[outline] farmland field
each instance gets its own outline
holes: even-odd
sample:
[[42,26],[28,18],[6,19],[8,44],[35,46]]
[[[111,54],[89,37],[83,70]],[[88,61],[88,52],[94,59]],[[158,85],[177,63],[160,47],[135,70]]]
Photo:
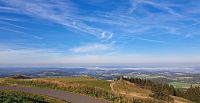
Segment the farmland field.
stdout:
[[186,83],[176,82],[172,82],[168,84],[175,86],[173,87],[177,88],[186,88],[184,89],[190,88],[191,84],[193,86],[198,86],[198,84],[192,84]]

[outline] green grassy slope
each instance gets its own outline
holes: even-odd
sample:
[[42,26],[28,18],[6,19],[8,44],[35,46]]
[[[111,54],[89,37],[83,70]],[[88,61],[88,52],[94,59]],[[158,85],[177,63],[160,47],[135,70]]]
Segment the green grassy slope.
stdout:
[[185,89],[190,88],[191,85],[194,86],[200,86],[197,84],[192,84],[187,83],[175,82],[170,82],[169,84],[174,86],[176,88],[181,88]]
[[93,78],[85,77],[79,77],[75,78],[44,78],[40,79],[43,80],[58,81],[64,83],[74,83],[82,85],[86,85],[86,86],[99,88],[107,90],[110,90],[110,82],[105,80],[98,80]]
[[11,91],[4,90],[0,90],[0,103],[67,103],[64,101],[62,101],[51,97],[38,95],[27,93],[23,92]]

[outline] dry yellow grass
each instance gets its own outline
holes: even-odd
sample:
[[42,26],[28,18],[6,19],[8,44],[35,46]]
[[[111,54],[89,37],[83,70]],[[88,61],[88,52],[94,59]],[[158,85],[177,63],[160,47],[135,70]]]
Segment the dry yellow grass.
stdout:
[[84,85],[90,87],[94,87],[104,89],[109,91],[111,90],[110,86],[110,82],[105,80],[98,80],[93,78],[85,77],[72,77],[74,78],[70,77],[72,78],[68,77],[70,78],[41,78],[36,80],[42,80],[51,81],[59,83],[70,84],[70,85],[72,84],[77,85],[81,86],[79,85]]
[[180,97],[177,97],[173,96],[174,100],[174,103],[195,103],[193,102],[188,100]]
[[121,80],[119,81],[113,81],[110,86],[111,86],[113,92],[117,94],[125,95],[127,97],[131,97],[143,99],[151,98],[149,95],[153,93],[149,90],[143,89],[131,83],[126,81],[121,81]]

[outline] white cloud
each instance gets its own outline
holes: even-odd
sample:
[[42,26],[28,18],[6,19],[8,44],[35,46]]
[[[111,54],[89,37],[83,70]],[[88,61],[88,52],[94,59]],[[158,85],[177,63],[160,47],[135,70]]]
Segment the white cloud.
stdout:
[[128,11],[128,13],[133,13],[137,8],[141,1],[142,0],[130,0],[131,4],[131,6]]
[[112,33],[104,32],[102,33],[101,34],[101,38],[108,40],[112,38],[113,36],[113,34]]
[[[46,2],[45,0],[38,1],[16,0],[11,0],[7,1],[1,0],[3,2],[9,5],[23,13],[33,17],[45,19],[50,21],[53,22],[63,25],[69,29],[75,29],[80,31],[83,32],[94,35],[100,38],[101,38],[101,34],[104,32],[108,33],[108,35],[110,35],[114,34],[104,30],[101,30],[103,29],[93,27],[84,23],[79,19],[81,18],[77,18],[77,15],[75,15],[76,9],[74,4],[69,1],[64,2],[60,0],[56,1],[55,2],[51,1]],[[111,37],[112,36],[108,36],[108,38],[102,38],[105,39],[110,39]]]
[[[126,8],[128,12],[132,12],[137,11],[141,13],[145,13],[147,17],[139,17],[131,15],[126,15],[128,14],[116,9],[117,11],[113,12],[97,11],[91,11],[93,12],[86,15],[80,15],[78,11],[85,12],[79,9],[76,4],[69,0],[64,2],[61,0],[57,0],[56,2],[52,1],[54,0],[46,2],[45,0],[34,1],[20,0],[0,0],[2,2],[7,4],[12,7],[6,7],[12,9],[17,10],[17,12],[23,13],[33,17],[47,20],[63,25],[68,29],[87,33],[96,36],[101,39],[105,40],[109,40],[114,37],[120,36],[117,34],[136,34],[134,33],[142,34],[146,34],[154,27],[156,27],[152,29],[160,29],[161,26],[167,28],[164,32],[167,34],[177,34],[186,35],[180,31],[186,32],[186,29],[178,30],[171,32],[171,30],[180,27],[180,25],[177,26],[175,22],[182,22],[192,18],[183,16],[188,16],[183,14],[186,10],[182,9],[183,8],[180,4],[176,4],[166,1],[161,2],[149,0],[130,0],[131,6]],[[155,14],[150,12],[144,8],[142,4],[150,5],[168,13]],[[96,27],[93,23],[103,24],[110,27],[114,28],[114,30],[102,28],[103,27]],[[175,11],[173,7],[180,8],[182,12]],[[168,23],[173,23],[173,25],[168,25]],[[193,33],[189,34],[193,36]],[[2,7],[3,10],[5,7]],[[117,32],[114,31],[117,29]],[[192,11],[194,10],[189,10]]]
[[113,49],[111,44],[89,44],[85,45],[82,45],[84,46],[76,47],[69,50],[73,52],[76,53],[84,53],[95,52],[95,53],[108,51]]
[[23,31],[9,28],[1,27],[0,26],[0,30],[12,32],[20,34],[27,35],[39,40],[42,40],[43,38],[39,36],[33,34],[29,32],[30,33],[27,33]]
[[[181,15],[176,12],[171,8],[167,5],[169,4],[164,3],[166,4],[159,3],[153,2],[155,1],[147,0],[142,0],[138,2],[141,3],[148,4],[160,9],[165,11],[172,15],[179,16],[183,16]],[[138,0],[136,0],[136,1],[137,1]]]
[[[0,11],[7,11],[13,13],[17,12],[21,14],[25,14],[30,16],[44,20],[48,20],[51,22],[57,23],[64,26],[69,29],[72,29],[87,33],[96,36],[101,39],[105,40],[109,40],[114,39],[113,36],[115,36],[115,41],[119,42],[122,41],[129,42],[128,39],[132,39],[133,36],[137,39],[149,42],[158,43],[163,43],[165,42],[155,39],[150,39],[140,37],[138,34],[151,35],[149,31],[153,32],[152,34],[159,35],[168,34],[179,34],[189,36],[195,35],[195,30],[190,31],[190,29],[195,27],[199,24],[199,20],[195,21],[189,14],[199,14],[198,9],[194,10],[200,6],[196,6],[193,8],[186,8],[185,6],[181,8],[175,5],[180,11],[178,12],[174,10],[172,5],[161,2],[157,2],[150,0],[132,0],[138,3],[136,3],[131,5],[130,11],[133,14],[127,14],[123,11],[120,11],[117,7],[115,12],[105,12],[93,11],[93,13],[85,15],[80,15],[75,5],[66,0],[66,2],[62,2],[61,0],[51,0],[47,2],[46,0],[34,0],[30,1],[26,0],[0,0],[0,2],[5,2],[9,7],[0,7]],[[182,54],[174,55],[157,54],[152,56],[146,55],[136,55],[129,53],[130,55],[123,53],[124,54],[108,55],[103,54],[113,50],[113,43],[109,44],[101,44],[96,43],[84,45],[77,47],[72,48],[69,50],[77,55],[69,55],[62,53],[52,50],[37,50],[33,49],[19,50],[12,49],[0,50],[0,63],[12,63],[20,64],[33,63],[98,63],[136,63],[159,62],[196,62],[200,61],[198,57],[191,54],[186,55]],[[8,22],[3,23],[18,28],[15,29],[0,27],[1,30],[6,30],[12,32],[30,35],[38,39],[43,39],[29,33],[28,34],[24,31],[20,31],[19,29],[24,29],[18,25],[15,25]],[[145,11],[143,5],[139,3],[141,3],[149,5],[168,13],[150,13],[146,8]],[[5,21],[22,21],[19,19],[14,19],[11,17],[0,17],[0,20]],[[144,13],[148,16],[143,17],[139,17],[134,15],[138,9],[141,14]],[[112,32],[102,29],[102,25],[98,25],[101,27],[95,27],[95,24],[102,24],[109,29],[114,31]],[[190,25],[183,23],[186,21],[194,21],[196,22]],[[103,55],[93,55],[98,53]],[[197,5],[200,3],[193,2]],[[183,15],[187,17],[179,17]],[[128,52],[129,47],[126,47]],[[82,13],[85,10],[81,10]],[[196,29],[197,32],[200,29]],[[161,32],[157,32],[158,29]],[[123,44],[118,46],[124,46]],[[157,33],[155,34],[154,29]],[[89,55],[85,55],[88,53]]]
[[[178,54],[174,55],[170,54],[165,54],[159,55],[161,54],[155,55],[134,54],[119,54],[101,55],[91,54],[85,55],[87,54],[71,55],[66,55],[57,51],[53,50],[45,49],[6,49],[2,50],[1,48],[0,53],[0,65],[3,66],[22,66],[20,65],[27,66],[44,66],[42,65],[51,66],[69,66],[69,64],[73,64],[77,66],[81,65],[82,64],[90,65],[103,64],[101,65],[108,64],[112,64],[110,65],[117,64],[129,65],[142,64],[140,65],[147,64],[157,64],[155,65],[166,64],[164,63],[171,65],[171,64],[175,65],[181,63],[185,65],[192,63],[199,63],[200,59],[197,56],[193,55],[186,55]],[[84,51],[86,49],[79,49]],[[99,48],[98,46],[95,48]]]
[[24,29],[25,27],[18,25],[13,24],[5,21],[1,21],[0,19],[0,23],[12,26],[18,28]]
[[164,43],[164,41],[157,40],[144,38],[139,38],[137,39],[149,42],[160,43]]
[[69,64],[78,64],[76,65],[82,64],[86,64],[90,65],[97,64],[125,64],[123,65],[130,64],[132,65],[137,64],[148,64],[150,63],[158,65],[162,63],[174,64],[179,63],[186,63],[184,64],[191,63],[199,63],[200,59],[197,55],[198,54],[172,54],[174,53],[168,54],[162,53],[154,55],[146,54],[140,54],[128,53],[130,54],[123,53],[119,53],[103,54],[105,55],[99,54],[94,54],[90,53],[86,54],[81,54],[81,53],[85,52],[100,51],[100,50],[105,51],[110,50],[110,46],[108,44],[107,46],[102,44],[94,44],[90,46],[85,46],[77,48],[73,48],[75,52],[79,52],[80,54],[75,54],[71,55],[65,54],[67,52],[60,52],[56,50],[50,49],[17,49],[10,46],[0,45],[0,65],[3,66],[16,66],[23,65],[27,66],[32,65],[39,66],[44,65],[48,66],[55,65],[59,66],[61,64],[66,66]]

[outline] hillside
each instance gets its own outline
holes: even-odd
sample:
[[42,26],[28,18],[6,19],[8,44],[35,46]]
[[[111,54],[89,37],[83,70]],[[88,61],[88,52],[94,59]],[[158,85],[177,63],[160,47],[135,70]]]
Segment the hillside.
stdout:
[[[86,77],[80,77],[74,78],[70,77],[72,78],[44,78],[24,79],[3,78],[0,79],[0,84],[3,85],[18,86],[35,87],[53,89],[59,90],[76,93],[93,97],[100,98],[118,103],[120,101],[125,103],[130,102],[136,102],[141,103],[139,102],[150,103],[167,103],[167,101],[161,100],[156,99],[151,96],[153,93],[151,90],[145,89],[138,86],[130,82],[123,80],[115,80],[110,81],[104,80],[99,80],[94,78]],[[172,97],[173,99],[174,100],[170,102],[179,103],[192,103],[191,101],[184,99],[180,97]]]
[[145,99],[152,98],[148,96],[153,93],[149,90],[144,89],[140,88],[132,83],[125,81],[113,81],[110,85],[112,89],[113,92],[117,94],[117,93],[128,97],[132,97],[141,99]]
[[[150,95],[154,94],[152,92],[152,91],[145,89],[143,89],[137,86],[132,83],[125,81],[122,80],[118,81],[113,81],[111,84],[112,91],[113,91],[118,94],[120,94],[124,96],[129,98],[133,97],[137,99],[147,100],[150,99],[150,100],[154,100]],[[183,98],[173,96],[174,102],[175,103],[194,103],[190,101]],[[159,102],[165,102],[163,101],[156,101]]]

